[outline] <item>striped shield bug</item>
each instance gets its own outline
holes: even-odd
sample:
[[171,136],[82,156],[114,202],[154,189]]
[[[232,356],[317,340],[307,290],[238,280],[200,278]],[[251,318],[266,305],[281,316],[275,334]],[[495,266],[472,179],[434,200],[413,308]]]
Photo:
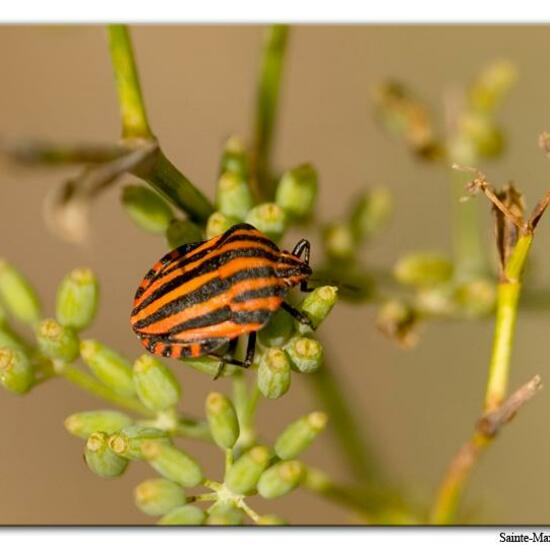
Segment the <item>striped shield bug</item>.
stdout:
[[[145,348],[155,355],[178,358],[193,358],[211,356],[222,360],[219,373],[225,361],[247,368],[253,363],[257,333],[269,320],[272,314],[281,307],[301,322],[312,326],[309,318],[283,300],[291,287],[298,285],[303,292],[311,291],[307,284],[312,271],[309,265],[310,243],[304,239],[300,240],[291,252],[280,250],[275,243],[251,225],[242,223],[232,227],[224,233],[207,241],[183,245],[167,254],[156,263],[145,276],[136,292],[131,317],[132,328]],[[239,336],[249,334],[245,358],[242,362],[233,358]],[[227,344],[226,354],[214,353]]]

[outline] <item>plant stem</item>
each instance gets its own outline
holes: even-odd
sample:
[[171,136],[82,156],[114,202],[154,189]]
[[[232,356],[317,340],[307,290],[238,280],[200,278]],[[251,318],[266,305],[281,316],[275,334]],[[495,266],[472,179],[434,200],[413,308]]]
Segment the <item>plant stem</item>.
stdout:
[[152,164],[146,170],[135,174],[141,177],[173,204],[188,214],[192,220],[204,225],[214,209],[210,202],[170,161],[159,149]]
[[203,421],[200,421],[179,417],[177,427],[174,431],[175,435],[196,439],[200,439],[206,441],[212,441],[212,437],[207,423]]
[[[501,281],[498,286],[496,315],[492,355],[490,362],[483,409],[486,417],[503,407],[503,402],[507,392],[512,347],[521,283],[521,276],[532,242],[533,236],[530,232],[520,236],[504,271]],[[500,426],[488,432],[482,424],[478,423],[478,427],[469,441],[463,445],[449,466],[447,473],[439,489],[431,518],[432,522],[437,524],[450,523],[453,519],[468,476],[482,451],[493,439]]]
[[129,31],[126,25],[108,25],[110,51],[114,69],[122,120],[122,132],[123,138],[140,138],[149,139],[153,137],[148,121],[144,104]]
[[274,191],[272,179],[270,160],[275,124],[277,113],[283,68],[288,36],[288,27],[284,25],[273,25],[267,30],[262,55],[256,104],[256,113],[254,133],[253,171],[253,179],[256,183],[258,192],[269,200],[273,197]]
[[330,424],[333,434],[338,440],[349,469],[357,481],[367,483],[378,482],[382,476],[381,471],[366,440],[364,421],[359,422],[355,416],[349,398],[345,393],[340,383],[326,362],[322,368],[310,377],[324,409],[330,412]]
[[96,397],[112,403],[128,410],[147,417],[153,416],[153,413],[134,398],[130,397],[121,396],[97,381],[91,376],[71,366],[65,365],[59,374],[72,383]]

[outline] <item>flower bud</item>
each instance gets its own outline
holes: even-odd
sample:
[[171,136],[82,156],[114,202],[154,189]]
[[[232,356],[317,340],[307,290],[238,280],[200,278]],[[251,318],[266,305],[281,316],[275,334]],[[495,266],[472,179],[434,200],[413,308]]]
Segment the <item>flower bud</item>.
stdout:
[[223,174],[227,172],[238,175],[242,180],[247,181],[249,177],[249,160],[244,145],[240,139],[235,136],[231,136],[226,142],[223,153],[220,166],[220,174]]
[[356,241],[361,242],[378,232],[384,225],[388,218],[392,208],[392,198],[390,192],[385,188],[373,188],[363,193],[353,208],[350,219],[351,223],[351,227]]
[[192,505],[185,505],[173,509],[165,515],[158,521],[157,525],[203,525],[205,518],[205,512],[201,509]]
[[22,394],[29,390],[34,380],[34,373],[29,359],[23,350],[16,348],[0,347],[0,382],[8,391],[18,394]]
[[75,436],[86,439],[90,437],[93,432],[102,432],[108,434],[115,432],[132,424],[132,419],[128,416],[118,411],[106,410],[99,410],[97,411],[88,411],[76,413],[71,415],[65,419],[64,425],[68,432]]
[[270,449],[264,446],[256,446],[247,451],[235,461],[226,474],[225,483],[231,491],[240,494],[247,494],[254,491],[261,475],[268,466],[272,457]]
[[418,314],[407,304],[398,300],[391,300],[382,305],[378,313],[376,324],[377,328],[384,334],[390,338],[394,339],[398,344],[406,348],[414,347],[418,339],[417,329],[418,327]]
[[124,187],[122,195],[122,203],[125,210],[136,225],[142,229],[154,233],[163,233],[168,227],[173,217],[172,210],[162,197],[150,189],[140,185],[128,185]]
[[278,516],[272,514],[268,515],[261,516],[257,524],[267,526],[281,526],[288,525],[288,522],[282,518]]
[[182,488],[174,482],[160,478],[150,479],[144,481],[137,486],[134,491],[134,498],[136,506],[145,514],[153,516],[161,516],[168,513],[175,508],[184,506],[186,501],[184,492]]
[[298,219],[303,219],[309,216],[312,212],[317,195],[318,185],[318,178],[316,170],[309,164],[303,164],[283,174],[276,191],[276,202],[291,218]]
[[133,373],[133,379],[136,391],[139,398],[144,405],[151,410],[156,411],[162,411],[174,406],[179,402],[181,392],[179,384],[171,370],[166,367],[161,361],[149,355],[143,355],[134,362]]
[[0,327],[0,347],[4,347],[22,349],[24,350],[26,346],[22,339],[9,327],[9,326],[5,325]]
[[489,314],[494,309],[496,300],[496,291],[495,284],[491,281],[487,279],[479,279],[470,281],[458,286],[455,291],[454,298],[463,315],[468,318],[478,318]]
[[350,224],[342,222],[334,222],[327,225],[323,231],[323,242],[326,253],[330,258],[341,261],[345,261],[353,259],[357,252],[357,248],[354,237],[354,233]]
[[79,341],[77,336],[73,329],[61,326],[58,322],[53,319],[45,319],[38,324],[36,332],[37,340],[40,349],[48,358],[62,360],[68,363],[73,361],[79,356]]
[[194,459],[184,452],[172,446],[156,441],[148,441],[142,444],[143,456],[156,471],[164,477],[185,487],[193,487],[199,484],[203,480],[203,475],[199,465]]
[[81,355],[83,360],[93,373],[101,382],[121,395],[130,396],[135,395],[135,388],[132,373],[132,367],[130,362],[110,348],[95,340],[85,340],[81,342],[80,349]]
[[275,464],[265,471],[261,476],[257,485],[258,493],[263,497],[267,499],[273,499],[284,495],[296,488],[303,478],[305,473],[304,465],[297,461],[294,460],[290,461],[282,461]]
[[513,64],[507,61],[498,61],[486,67],[470,89],[469,98],[470,105],[473,109],[487,114],[494,110],[500,103],[504,96],[515,82],[517,78],[517,71]]
[[279,347],[288,341],[294,331],[294,325],[293,318],[285,311],[279,308],[271,317],[266,326],[259,331],[258,335],[262,344],[269,347]]
[[110,448],[118,455],[130,460],[148,460],[142,448],[148,443],[152,443],[160,445],[168,445],[170,441],[166,433],[156,428],[135,425],[131,425],[124,428],[110,436],[108,442]]
[[211,377],[219,376],[223,377],[232,375],[239,367],[230,363],[226,363],[223,367],[221,373],[219,372],[222,361],[221,359],[217,359],[205,356],[197,359],[185,359],[183,363],[198,371],[204,373]]
[[82,268],[80,269],[75,269],[64,278],[59,287],[57,292],[56,317],[60,324],[78,331],[85,329],[91,324],[96,314],[99,298],[99,289],[97,279],[90,269]]
[[284,348],[290,360],[293,367],[300,372],[305,373],[311,373],[316,371],[322,364],[324,357],[324,351],[321,343],[314,339],[303,336],[294,336]]
[[[338,288],[334,286],[323,286],[317,288],[307,295],[299,307],[300,311],[306,314],[312,323],[313,327],[317,328],[328,315],[335,304],[338,296]],[[297,323],[298,331],[303,334],[311,331],[307,325],[302,323]]]
[[166,237],[168,244],[171,249],[174,249],[184,244],[195,243],[203,240],[202,230],[195,224],[188,220],[178,220],[174,219],[167,228],[166,233]]
[[222,502],[218,502],[211,507],[208,511],[208,516],[206,522],[209,525],[240,525],[244,523],[244,517],[243,512],[230,503]]
[[489,116],[478,113],[466,113],[460,119],[459,126],[463,136],[472,143],[478,155],[489,158],[497,157],[504,150],[504,139],[503,132]]
[[23,275],[14,267],[4,260],[0,259],[0,299],[12,315],[21,321],[29,324],[33,324],[39,320],[41,313],[41,309],[39,301],[35,291]]
[[219,212],[230,218],[235,218],[239,220],[243,220],[253,205],[252,195],[248,184],[246,180],[236,173],[230,172],[225,172],[220,177],[217,188],[216,197],[216,207]]
[[452,263],[443,257],[433,253],[412,253],[401,258],[394,267],[394,276],[402,284],[423,288],[433,287],[446,282],[452,277],[453,271]]
[[108,478],[115,477],[122,475],[126,469],[129,461],[118,455],[111,450],[107,442],[108,438],[107,434],[100,432],[96,432],[91,434],[86,443],[84,456],[86,463],[92,472],[99,476]]
[[277,439],[274,448],[276,453],[281,459],[286,460],[295,458],[307,448],[313,441],[318,434],[325,428],[327,421],[327,415],[322,412],[314,412],[299,419],[288,426]]
[[240,434],[238,419],[232,402],[225,396],[216,392],[212,392],[207,396],[205,408],[206,415],[212,436],[216,444],[223,449],[231,449],[235,444]]
[[221,213],[216,211],[208,217],[206,228],[206,238],[210,239],[225,232],[229,229],[239,221],[235,218],[230,218]]
[[270,348],[261,355],[258,371],[257,380],[258,387],[263,395],[270,399],[277,399],[286,393],[290,386],[290,365],[287,357],[284,351],[278,348]]
[[286,228],[286,216],[284,211],[275,203],[263,203],[251,209],[247,215],[245,221],[250,224],[276,242],[281,238]]

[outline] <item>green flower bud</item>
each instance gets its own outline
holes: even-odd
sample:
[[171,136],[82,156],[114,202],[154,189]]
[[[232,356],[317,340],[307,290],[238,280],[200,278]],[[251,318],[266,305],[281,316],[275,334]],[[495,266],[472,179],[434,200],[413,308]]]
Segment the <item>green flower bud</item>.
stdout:
[[139,484],[134,491],[134,498],[136,506],[145,514],[153,516],[161,516],[168,513],[175,508],[184,506],[186,501],[184,491],[180,486],[173,482],[165,479],[158,478],[156,479],[149,479]]
[[48,358],[62,360],[66,362],[72,362],[79,356],[79,341],[77,336],[73,329],[61,326],[58,322],[53,319],[45,319],[38,324],[36,332],[37,340],[40,349]]
[[123,357],[110,348],[95,340],[83,340],[80,345],[80,352],[83,360],[93,373],[101,382],[121,395],[130,396],[135,394],[131,363]]
[[231,449],[235,444],[239,436],[240,431],[236,412],[232,403],[226,396],[216,392],[212,392],[207,397],[205,407],[206,415],[212,436],[216,444],[223,449]]
[[477,113],[466,113],[460,118],[459,123],[460,129],[464,138],[468,140],[473,144],[478,155],[490,158],[496,157],[504,150],[504,137],[502,131],[489,116]]
[[142,444],[143,456],[156,471],[164,477],[185,487],[193,487],[199,484],[203,480],[203,475],[199,465],[194,459],[184,452],[172,446],[156,441],[148,441]]
[[108,443],[110,448],[118,455],[130,460],[143,460],[147,458],[143,449],[148,443],[163,445],[168,445],[170,441],[166,433],[156,428],[143,426],[131,425],[120,430],[109,437]]
[[355,242],[353,229],[350,224],[341,222],[334,222],[327,225],[323,231],[323,242],[326,253],[330,258],[342,261],[350,260],[354,258],[357,251],[357,247]]
[[96,314],[99,298],[99,289],[97,279],[91,270],[84,268],[79,269],[75,269],[64,278],[59,287],[57,293],[56,316],[60,324],[78,331],[85,329],[91,324]]
[[123,188],[122,197],[122,203],[125,210],[136,225],[142,229],[154,233],[162,233],[166,231],[173,217],[172,210],[163,198],[155,192],[150,189],[140,185],[128,185]]
[[258,335],[262,344],[268,347],[279,347],[288,341],[294,331],[294,325],[293,318],[285,311],[279,308],[271,317],[267,325],[259,331]]
[[151,410],[158,411],[165,410],[177,404],[180,398],[181,393],[179,384],[171,370],[166,367],[161,361],[149,355],[143,355],[134,362],[133,374],[133,378],[136,391],[139,398],[144,405]]
[[414,347],[418,339],[417,329],[418,327],[418,316],[416,311],[408,305],[398,300],[390,300],[381,307],[378,313],[376,324],[377,328],[384,334],[390,338],[394,339],[398,344],[406,348]]
[[[338,296],[338,288],[334,286],[323,286],[317,288],[307,295],[299,307],[300,311],[306,314],[311,321],[314,328],[317,328],[328,315],[335,304]],[[297,323],[298,331],[303,334],[310,332],[310,328],[306,325],[301,323]]]
[[190,505],[186,505],[175,508],[162,517],[157,524],[160,525],[203,525],[205,518],[205,512],[196,506]]
[[32,324],[39,320],[41,313],[41,309],[39,301],[35,291],[23,275],[14,267],[4,260],[0,260],[0,298],[5,306],[13,316],[25,323]]
[[267,526],[281,526],[288,525],[288,522],[278,516],[271,514],[273,515],[267,515],[261,516],[257,524]]
[[303,336],[294,336],[284,348],[294,368],[300,372],[305,373],[311,373],[316,371],[322,364],[324,357],[324,351],[321,343],[314,339]]
[[398,261],[394,268],[394,276],[402,284],[423,288],[433,287],[448,281],[452,277],[453,271],[452,263],[445,258],[433,253],[413,253],[405,256]]
[[85,452],[84,456],[86,463],[92,472],[102,477],[106,478],[117,477],[123,474],[126,469],[129,461],[118,455],[111,450],[107,442],[108,438],[107,434],[100,432],[96,432],[91,434],[86,443]]
[[257,380],[258,387],[263,395],[270,399],[276,399],[284,395],[288,390],[290,386],[290,365],[287,357],[284,351],[278,348],[270,348],[261,355],[258,371]]
[[273,240],[278,241],[282,236],[286,228],[286,216],[284,211],[275,203],[263,203],[251,209],[247,215],[245,221],[250,224]]
[[495,307],[496,297],[496,289],[495,285],[492,281],[485,279],[478,279],[463,284],[457,287],[455,291],[454,298],[462,313],[468,318],[475,318],[482,317],[491,313]]
[[249,160],[244,145],[240,139],[235,136],[231,136],[227,141],[225,145],[221,161],[220,170],[220,174],[223,174],[227,172],[238,175],[242,180],[247,181],[249,178]]
[[351,214],[351,227],[356,241],[361,242],[378,232],[384,225],[388,218],[392,208],[392,198],[390,192],[384,188],[375,188],[364,192],[356,203]]
[[213,377],[218,376],[218,374],[223,377],[232,375],[239,367],[235,365],[228,363],[225,364],[220,374],[219,374],[220,366],[222,362],[221,359],[215,359],[207,356],[195,359],[184,359],[185,364],[198,371],[204,373],[213,378]]
[[256,446],[247,451],[236,460],[226,473],[225,482],[230,490],[238,494],[248,494],[255,490],[256,486],[261,475],[268,466],[272,457],[272,454],[269,448],[264,446]]
[[108,434],[115,432],[132,424],[132,419],[128,416],[118,411],[106,410],[99,410],[97,411],[88,411],[76,413],[71,415],[65,419],[64,425],[68,432],[75,436],[86,439],[90,437],[93,432],[102,432]]
[[305,474],[305,468],[300,462],[294,460],[290,461],[282,461],[275,464],[265,471],[260,478],[257,486],[258,492],[261,496],[267,499],[273,499],[284,495],[296,488],[303,478]]
[[9,327],[5,325],[0,328],[0,347],[4,347],[21,349],[25,349],[25,344],[21,338]]
[[276,192],[276,202],[291,218],[298,219],[302,219],[308,217],[312,212],[317,195],[318,185],[318,178],[316,170],[309,164],[304,164],[286,172],[282,177],[278,185]]
[[253,205],[252,195],[247,181],[237,174],[230,172],[224,172],[221,176],[218,182],[216,197],[216,207],[219,212],[230,218],[235,218],[239,220],[243,220]]
[[235,218],[230,218],[226,216],[220,212],[215,212],[211,214],[207,221],[206,230],[206,238],[210,239],[225,232],[233,226],[239,222],[239,220]]
[[276,453],[281,459],[286,460],[295,458],[307,448],[313,441],[318,434],[325,428],[327,421],[327,415],[322,412],[313,412],[299,419],[288,426],[277,439],[274,448]]
[[506,94],[517,79],[517,71],[513,64],[507,61],[498,61],[485,68],[477,80],[470,89],[469,98],[470,106],[474,109],[483,113],[490,113],[499,105]]
[[202,230],[195,224],[188,220],[178,220],[174,219],[167,228],[166,233],[166,238],[169,246],[172,249],[176,248],[184,244],[195,243],[203,240]]
[[244,517],[243,512],[232,504],[223,502],[220,502],[213,505],[208,511],[208,516],[206,522],[209,525],[240,525],[244,523]]
[[0,347],[0,383],[8,390],[16,394],[22,394],[29,390],[34,380],[34,373],[29,359],[25,353],[20,349],[16,348]]

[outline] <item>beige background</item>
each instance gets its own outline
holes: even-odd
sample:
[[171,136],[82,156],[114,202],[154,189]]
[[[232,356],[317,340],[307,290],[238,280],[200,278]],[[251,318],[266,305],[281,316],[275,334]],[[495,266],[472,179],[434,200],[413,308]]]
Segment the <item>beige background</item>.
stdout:
[[[538,132],[550,128],[550,75],[547,69],[548,27],[303,27],[293,29],[275,158],[282,168],[311,160],[321,172],[320,212],[325,219],[342,213],[345,201],[366,184],[385,184],[395,193],[395,217],[387,232],[364,254],[374,263],[389,263],[410,248],[449,250],[447,173],[416,164],[402,148],[385,137],[373,123],[369,91],[384,77],[394,76],[413,84],[421,94],[439,106],[444,87],[468,81],[487,61],[505,57],[518,65],[520,80],[503,109],[501,119],[510,133],[508,155],[487,168],[494,182],[516,179],[532,204],[550,183],[550,164],[536,148]],[[469,433],[479,410],[491,337],[491,323],[446,323],[428,327],[418,348],[408,353],[398,349],[374,331],[372,309],[340,305],[322,331],[337,368],[388,469],[419,499],[428,502],[448,460]],[[212,194],[221,144],[231,132],[247,135],[251,123],[261,27],[135,27],[135,43],[151,122],[169,157],[206,192]],[[143,465],[136,465],[119,481],[101,481],[88,472],[81,459],[82,443],[65,433],[61,420],[72,412],[96,407],[99,403],[61,381],[53,381],[22,398],[0,393],[0,523],[143,523],[149,521],[132,505],[131,488],[151,472]],[[0,27],[0,137],[10,140],[29,137],[66,141],[116,141],[119,131],[118,114],[104,32],[99,27]],[[92,334],[133,357],[141,351],[129,328],[128,315],[134,289],[145,270],[164,250],[162,239],[144,235],[131,224],[118,205],[118,189],[105,194],[94,207],[92,243],[81,248],[60,242],[46,231],[40,213],[46,191],[70,172],[3,169],[0,175],[0,252],[31,275],[50,313],[57,281],[73,266],[88,265],[98,272],[103,284],[103,305]],[[479,519],[493,522],[550,523],[550,395],[547,389],[529,405],[484,458],[467,488],[467,509]],[[550,321],[548,314],[522,314],[519,324],[512,379],[514,387],[536,373],[549,380],[548,336]],[[272,503],[257,502],[258,511],[280,513],[300,523],[346,523],[348,514],[301,491]],[[304,378],[296,377],[283,404],[262,402],[260,421],[268,436],[274,436],[289,420],[315,407]],[[207,378],[174,364],[184,386],[183,406],[189,413],[200,414],[205,393],[213,385]],[[307,460],[343,478],[341,460],[327,434],[308,453]],[[549,277],[550,220],[544,220],[535,246],[539,276],[543,284]],[[214,475],[221,458],[209,445],[188,445]]]

